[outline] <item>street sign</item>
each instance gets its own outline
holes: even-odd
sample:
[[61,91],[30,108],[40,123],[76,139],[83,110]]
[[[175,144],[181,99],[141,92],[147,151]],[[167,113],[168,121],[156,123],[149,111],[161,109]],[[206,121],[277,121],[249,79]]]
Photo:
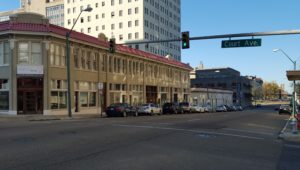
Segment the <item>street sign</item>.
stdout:
[[261,46],[261,39],[243,39],[241,40],[223,40],[222,43],[222,48],[227,48],[244,47],[254,47]]

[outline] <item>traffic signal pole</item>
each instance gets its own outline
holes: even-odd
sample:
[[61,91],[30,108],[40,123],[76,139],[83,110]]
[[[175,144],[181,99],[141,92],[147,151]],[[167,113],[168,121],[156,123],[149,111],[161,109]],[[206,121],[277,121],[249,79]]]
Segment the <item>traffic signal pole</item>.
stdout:
[[[230,34],[213,35],[205,36],[193,37],[189,37],[189,40],[204,40],[213,39],[230,38],[245,37],[264,36],[270,36],[281,35],[285,35],[300,34],[300,30],[284,30],[282,31],[263,32],[244,33]],[[124,45],[141,44],[160,43],[167,42],[171,42],[182,41],[182,36],[181,38],[177,38],[164,40],[144,41],[131,41],[123,43],[118,44],[120,45]]]

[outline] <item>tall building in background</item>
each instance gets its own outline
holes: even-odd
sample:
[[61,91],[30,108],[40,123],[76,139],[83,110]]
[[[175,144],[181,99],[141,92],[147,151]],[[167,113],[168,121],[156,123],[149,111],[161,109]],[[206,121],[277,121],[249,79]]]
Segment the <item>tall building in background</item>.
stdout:
[[50,23],[56,25],[64,27],[64,0],[20,0],[20,8],[24,10],[24,12],[32,12],[41,14],[45,16],[48,18]]
[[[71,28],[79,15],[81,10],[89,6],[93,8],[92,12],[82,13],[74,28],[77,31],[96,37],[101,33],[105,34],[107,38],[115,38],[117,43],[122,43],[146,40],[161,40],[179,38],[181,30],[181,19],[180,0],[65,0],[64,8],[65,18],[65,28]],[[176,60],[181,60],[181,51],[180,42],[171,42],[167,43],[143,44],[130,45],[130,47],[163,56],[170,56]]]

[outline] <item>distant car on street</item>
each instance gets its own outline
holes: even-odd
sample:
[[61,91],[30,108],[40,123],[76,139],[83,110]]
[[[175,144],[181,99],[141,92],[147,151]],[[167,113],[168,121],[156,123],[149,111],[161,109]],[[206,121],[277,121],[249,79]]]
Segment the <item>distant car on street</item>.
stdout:
[[226,112],[227,110],[227,108],[223,105],[219,106],[217,106],[216,111],[217,112]]
[[138,112],[137,108],[126,103],[116,103],[112,104],[108,107],[106,109],[106,114],[108,117],[117,116],[121,116],[125,117],[129,115],[138,116]]
[[190,104],[187,102],[182,102],[178,104],[180,105],[179,106],[183,112],[184,113],[191,113],[192,111]]
[[291,114],[292,112],[292,107],[288,105],[281,105],[279,108],[279,109],[278,113],[281,114]]
[[213,111],[211,105],[205,105],[207,106],[203,106],[206,113],[207,112],[212,112]]
[[162,109],[156,104],[152,103],[146,103],[148,104],[144,104],[138,107],[138,112],[139,116],[141,114],[152,115],[156,114],[160,114],[162,113]]
[[243,107],[239,105],[236,105],[238,106],[234,106],[236,107],[237,111],[243,111]]
[[205,108],[202,106],[198,104],[195,104],[191,106],[191,108],[192,112],[203,113],[205,112]]
[[172,114],[184,113],[183,112],[182,108],[179,107],[179,104],[175,103],[164,103],[163,108],[162,107],[163,114],[169,114],[167,113]]

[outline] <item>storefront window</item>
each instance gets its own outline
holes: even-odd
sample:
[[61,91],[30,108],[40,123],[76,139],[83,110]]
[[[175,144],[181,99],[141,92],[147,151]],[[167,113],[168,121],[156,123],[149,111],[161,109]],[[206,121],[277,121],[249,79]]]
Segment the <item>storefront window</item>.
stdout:
[[51,109],[63,109],[67,108],[67,92],[63,91],[52,91],[51,93],[51,97],[50,101]]
[[59,92],[59,108],[62,109],[67,108],[67,92]]
[[81,107],[88,107],[88,92],[80,92],[80,99]]
[[96,106],[96,92],[90,92],[89,99],[89,107]]
[[7,91],[0,91],[0,110],[9,110],[9,92]]
[[58,92],[56,91],[52,91],[51,94],[50,104],[51,102],[50,106],[51,104],[51,109],[58,109],[59,108],[58,105],[58,100],[59,102],[58,97]]
[[6,79],[0,79],[0,110],[9,110],[9,93],[8,88],[9,90],[8,81],[7,79]]

